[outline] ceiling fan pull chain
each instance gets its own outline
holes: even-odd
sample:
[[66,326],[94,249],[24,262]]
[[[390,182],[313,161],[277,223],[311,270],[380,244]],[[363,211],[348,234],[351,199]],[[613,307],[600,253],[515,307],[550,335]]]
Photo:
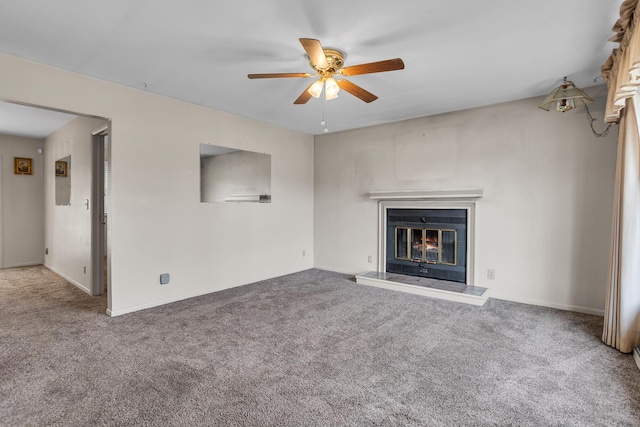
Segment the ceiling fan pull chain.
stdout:
[[328,133],[329,132],[326,124],[326,111],[327,101],[326,98],[323,105],[322,116],[321,126],[324,126],[323,132],[326,133]]

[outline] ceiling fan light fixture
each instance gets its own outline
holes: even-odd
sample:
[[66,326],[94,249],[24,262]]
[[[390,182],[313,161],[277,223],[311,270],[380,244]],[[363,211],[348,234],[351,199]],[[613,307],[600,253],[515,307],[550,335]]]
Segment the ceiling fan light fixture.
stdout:
[[308,92],[310,95],[316,98],[319,98],[322,92],[323,86],[323,82],[320,80],[318,80],[315,82],[309,87]]
[[334,99],[338,97],[338,93],[340,89],[336,81],[331,77],[325,80],[325,98],[326,100],[330,100]]
[[540,108],[547,111],[554,109],[559,112],[565,112],[580,106],[584,106],[594,101],[585,93],[585,92],[575,86],[574,82],[568,81],[565,76],[563,83],[551,92],[538,106]]
[[300,38],[299,40],[309,59],[309,65],[315,73],[274,73],[248,74],[248,79],[287,78],[319,78],[307,86],[293,103],[297,105],[306,104],[312,97],[319,98],[324,90],[326,100],[336,99],[341,89],[367,103],[375,101],[378,97],[346,79],[340,77],[337,82],[333,76],[347,77],[405,69],[404,62],[399,58],[366,63],[352,66],[344,67],[345,54],[339,50],[323,48],[319,40],[307,38]]

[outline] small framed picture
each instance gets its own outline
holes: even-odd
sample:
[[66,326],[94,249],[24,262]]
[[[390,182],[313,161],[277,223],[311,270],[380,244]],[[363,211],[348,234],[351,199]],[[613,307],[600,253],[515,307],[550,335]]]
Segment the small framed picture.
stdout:
[[32,175],[32,158],[24,158],[14,157],[14,174],[27,175]]
[[68,163],[65,161],[56,161],[55,164],[55,176],[58,177],[67,177],[68,169]]

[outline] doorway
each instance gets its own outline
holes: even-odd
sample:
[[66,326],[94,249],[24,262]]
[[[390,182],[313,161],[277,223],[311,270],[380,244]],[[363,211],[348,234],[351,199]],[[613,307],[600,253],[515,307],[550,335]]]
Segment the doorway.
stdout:
[[[8,157],[34,157],[34,173],[31,180],[41,179],[43,183],[42,205],[41,236],[34,231],[35,226],[30,228],[35,239],[39,236],[41,241],[29,246],[29,251],[17,252],[14,246],[5,244],[8,227],[6,215],[0,215],[0,268],[5,267],[8,253],[18,254],[32,262],[23,265],[43,265],[48,269],[89,295],[104,295],[107,289],[108,298],[99,298],[107,303],[107,314],[111,305],[110,262],[104,258],[110,254],[110,246],[107,242],[106,214],[108,187],[105,183],[110,174],[110,168],[106,167],[110,161],[110,138],[111,124],[110,119],[32,105],[20,104],[0,99],[0,115],[4,120],[0,124],[0,136],[43,141],[45,147],[37,150],[39,157],[21,150],[17,154],[5,147],[1,153],[6,163]],[[57,187],[65,187],[69,192],[67,201],[57,203]],[[2,195],[5,199],[10,193],[7,189],[8,178],[0,175]],[[5,175],[14,169],[0,163]],[[11,182],[10,190],[23,191]],[[24,184],[28,179],[21,179],[19,183]],[[3,202],[0,196],[0,209]]]

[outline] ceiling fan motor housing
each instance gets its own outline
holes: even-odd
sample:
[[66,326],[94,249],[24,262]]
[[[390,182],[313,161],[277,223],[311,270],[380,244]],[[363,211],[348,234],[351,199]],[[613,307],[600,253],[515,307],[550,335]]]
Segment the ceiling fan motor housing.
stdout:
[[345,54],[337,50],[331,49],[323,49],[328,65],[327,69],[320,69],[309,59],[309,63],[312,69],[313,69],[321,75],[325,75],[327,74],[330,76],[339,71],[343,67]]

